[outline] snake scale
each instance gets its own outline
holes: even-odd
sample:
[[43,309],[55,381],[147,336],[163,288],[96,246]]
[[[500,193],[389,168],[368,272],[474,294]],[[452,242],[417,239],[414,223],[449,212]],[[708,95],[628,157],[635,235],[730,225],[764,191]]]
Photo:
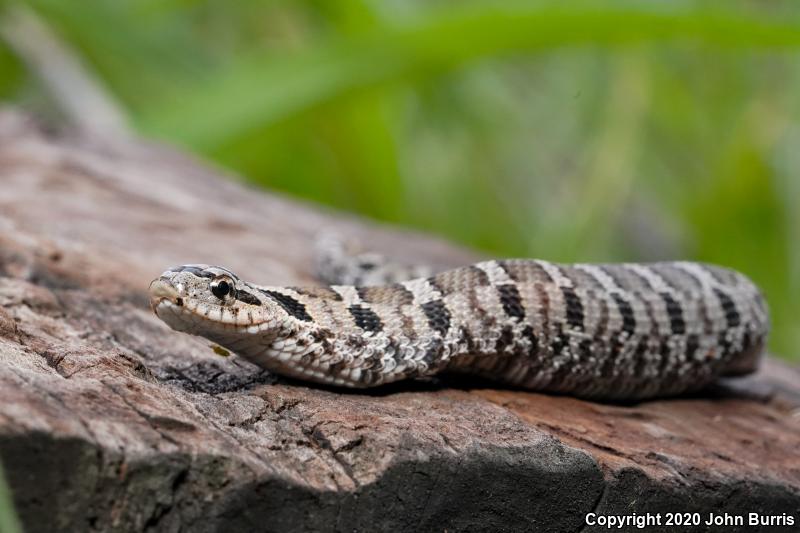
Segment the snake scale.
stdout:
[[[534,259],[488,260],[416,279],[383,283],[298,287],[269,287],[246,282],[225,268],[203,265],[185,265],[167,270],[150,285],[151,305],[158,317],[174,329],[202,336],[275,373],[315,382],[348,387],[371,387],[404,379],[434,375],[444,371],[478,375],[512,386],[589,398],[631,400],[679,394],[704,387],[719,376],[746,374],[756,370],[770,327],[763,295],[746,276],[726,268],[691,262],[600,264],[558,264]],[[379,271],[375,264],[362,264],[364,271]],[[346,276],[337,277],[363,282],[359,275]]]

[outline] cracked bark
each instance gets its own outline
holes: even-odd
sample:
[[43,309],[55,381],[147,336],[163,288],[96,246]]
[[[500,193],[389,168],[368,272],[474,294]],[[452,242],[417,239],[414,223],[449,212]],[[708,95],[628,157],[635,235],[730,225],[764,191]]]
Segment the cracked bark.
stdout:
[[695,397],[621,406],[493,388],[490,384],[453,378],[402,384],[378,391],[342,392],[277,378],[239,359],[217,355],[204,340],[171,331],[149,313],[145,291],[149,281],[170,265],[197,261],[226,265],[247,279],[267,284],[309,283],[310,244],[320,227],[335,229],[406,259],[445,267],[472,261],[474,256],[433,239],[402,233],[249,190],[168,149],[130,140],[118,145],[96,138],[48,135],[28,118],[8,110],[0,115],[0,451],[26,531],[511,531],[583,531],[586,512],[611,513],[758,509],[765,513],[800,512],[800,471],[795,458],[800,439],[800,375],[796,369],[770,359],[759,376],[725,384]]

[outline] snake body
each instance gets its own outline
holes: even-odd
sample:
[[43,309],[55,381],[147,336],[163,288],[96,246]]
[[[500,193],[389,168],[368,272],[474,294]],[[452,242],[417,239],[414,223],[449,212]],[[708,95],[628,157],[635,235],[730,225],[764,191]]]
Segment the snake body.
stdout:
[[758,288],[742,274],[721,267],[689,262],[638,264],[557,264],[538,260],[516,259],[488,261],[402,282],[371,286],[340,285],[300,287],[272,287],[247,283],[225,268],[202,265],[186,265],[167,270],[151,284],[151,304],[157,316],[175,329],[206,338],[271,371],[309,381],[348,387],[371,387],[404,379],[450,372],[474,374],[517,387],[593,398],[634,399],[671,395],[699,389],[719,376],[746,374],[756,369],[769,330],[767,309]]

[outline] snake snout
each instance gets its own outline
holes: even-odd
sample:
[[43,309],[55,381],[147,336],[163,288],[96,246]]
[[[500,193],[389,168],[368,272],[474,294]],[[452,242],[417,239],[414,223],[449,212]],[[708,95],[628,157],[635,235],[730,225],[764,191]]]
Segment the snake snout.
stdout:
[[149,288],[151,308],[155,311],[158,304],[164,300],[170,301],[172,303],[179,306],[183,306],[183,301],[175,287],[167,280],[163,278],[159,278],[152,281]]

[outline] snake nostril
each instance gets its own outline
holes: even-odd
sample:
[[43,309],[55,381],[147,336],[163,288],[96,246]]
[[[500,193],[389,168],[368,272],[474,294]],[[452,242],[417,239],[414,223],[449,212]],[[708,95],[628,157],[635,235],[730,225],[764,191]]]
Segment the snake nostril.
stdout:
[[175,299],[175,304],[178,306],[183,306],[183,298],[178,297],[178,298]]

